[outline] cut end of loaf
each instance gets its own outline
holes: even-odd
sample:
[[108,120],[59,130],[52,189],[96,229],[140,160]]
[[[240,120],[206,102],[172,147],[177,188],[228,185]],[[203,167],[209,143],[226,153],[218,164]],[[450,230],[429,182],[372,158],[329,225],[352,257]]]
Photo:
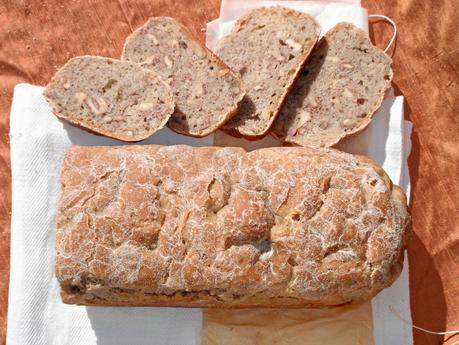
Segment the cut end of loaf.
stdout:
[[153,17],[127,38],[123,51],[122,59],[134,62],[159,74],[172,88],[176,105],[175,111],[167,125],[173,130],[179,133],[196,137],[204,137],[215,131],[231,118],[237,111],[244,94],[240,79],[217,57],[195,40],[180,23],[169,17]]
[[327,33],[319,43],[286,101],[281,112],[274,125],[274,133],[286,142],[302,146],[327,147],[335,145],[343,138],[357,133],[365,128],[370,122],[373,115],[379,107],[387,90],[391,86],[392,74],[390,57],[373,45],[365,32],[349,23],[340,23]]
[[236,23],[232,32],[221,40],[217,47],[216,52],[233,70],[240,74],[247,93],[241,103],[239,113],[226,124],[223,129],[230,134],[237,132],[240,136],[256,138],[266,135],[278,113],[288,93],[319,37],[320,28],[313,17],[287,8],[275,6],[255,9],[239,19]]
[[173,112],[174,106],[172,94],[169,87],[162,82],[156,74],[135,64],[119,60],[94,56],[81,56],[69,60],[55,75],[44,91],[44,95],[51,106],[55,115],[77,126],[102,135],[125,141],[139,141],[145,139],[164,126]]

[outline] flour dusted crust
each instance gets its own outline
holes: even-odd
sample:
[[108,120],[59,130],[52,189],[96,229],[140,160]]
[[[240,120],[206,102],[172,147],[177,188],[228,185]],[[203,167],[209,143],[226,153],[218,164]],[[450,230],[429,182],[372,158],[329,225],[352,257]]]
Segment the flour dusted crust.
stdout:
[[100,147],[73,147],[67,152],[62,167],[62,188],[57,221],[56,256],[56,275],[61,285],[63,302],[90,305],[131,305],[209,307],[318,307],[335,306],[369,298],[392,283],[401,271],[403,250],[409,230],[409,217],[404,194],[399,187],[393,185],[383,170],[370,160],[330,149],[299,148],[270,148],[247,152],[239,148],[172,146],[146,146]]

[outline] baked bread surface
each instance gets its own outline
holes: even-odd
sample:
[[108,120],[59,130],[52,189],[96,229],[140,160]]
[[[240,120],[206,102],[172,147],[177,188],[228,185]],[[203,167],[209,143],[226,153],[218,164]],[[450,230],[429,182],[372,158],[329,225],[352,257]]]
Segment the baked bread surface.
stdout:
[[357,133],[364,129],[371,121],[373,115],[380,106],[387,90],[390,86],[393,74],[391,67],[392,60],[388,55],[372,44],[367,34],[362,30],[349,23],[339,23],[323,37],[309,59],[276,120],[273,129],[275,135],[288,143],[304,146],[325,147],[330,147],[338,143],[341,139]]
[[241,80],[216,56],[210,51],[204,47],[190,35],[185,27],[170,17],[153,17],[127,38],[122,55],[122,59],[134,62],[159,74],[172,88],[176,105],[175,111],[168,123],[171,129],[182,134],[198,137],[204,137],[216,130],[236,114],[240,103],[245,93],[241,84]]
[[260,137],[266,134],[278,113],[283,102],[319,37],[320,27],[312,16],[283,7],[275,6],[258,8],[241,17],[236,23],[231,33],[225,36],[217,45],[216,52],[233,70],[241,75],[247,93],[242,102],[238,113],[222,128],[233,135],[253,138]]
[[317,307],[334,306],[369,298],[392,283],[401,271],[403,250],[408,231],[409,217],[407,213],[405,196],[399,187],[393,185],[381,168],[367,158],[357,157],[331,149],[293,148],[270,148],[247,152],[239,148],[172,146],[146,146],[100,147],[73,147],[67,152],[62,167],[62,188],[57,221],[56,250],[56,276],[61,285],[63,302],[90,305],[137,305],[203,307]]

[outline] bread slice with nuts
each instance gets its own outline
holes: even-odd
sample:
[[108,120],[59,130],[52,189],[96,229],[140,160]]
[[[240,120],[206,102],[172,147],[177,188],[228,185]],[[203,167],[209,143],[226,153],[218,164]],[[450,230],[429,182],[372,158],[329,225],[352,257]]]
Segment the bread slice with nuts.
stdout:
[[123,50],[122,59],[137,63],[158,73],[171,87],[173,91],[176,105],[176,110],[169,121],[168,126],[176,132],[197,137],[202,137],[211,133],[220,127],[237,112],[238,106],[244,95],[240,79],[218,58],[192,38],[184,27],[173,19],[168,17],[154,17],[128,37]]
[[274,133],[288,143],[304,146],[327,147],[335,145],[343,138],[363,130],[370,122],[373,115],[380,106],[386,91],[391,85],[392,76],[391,63],[391,58],[372,44],[367,34],[360,29],[349,23],[340,23],[327,33],[321,40],[287,99],[280,114],[275,122]]
[[55,115],[78,126],[106,136],[125,141],[140,141],[150,136],[165,125],[173,112],[174,108],[173,96],[170,89],[155,73],[130,62],[95,56],[81,56],[69,60],[55,75],[44,91],[44,95],[53,109]]
[[282,7],[277,6],[258,8],[241,17],[236,23],[232,32],[221,40],[217,46],[216,53],[235,71],[241,74],[247,94],[243,100],[238,115],[229,121],[223,128],[231,134],[254,138],[264,136],[268,131],[279,111],[284,100],[305,62],[318,40],[320,28],[314,18],[306,14]]

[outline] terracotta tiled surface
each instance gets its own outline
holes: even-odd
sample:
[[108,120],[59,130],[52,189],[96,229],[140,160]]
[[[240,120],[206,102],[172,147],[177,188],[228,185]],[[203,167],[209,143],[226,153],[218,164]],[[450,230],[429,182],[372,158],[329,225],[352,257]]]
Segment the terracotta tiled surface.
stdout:
[[[405,111],[407,117],[414,123],[413,148],[409,161],[412,184],[411,209],[414,233],[409,249],[412,314],[415,324],[432,330],[459,329],[459,132],[459,2],[448,0],[400,0],[373,1],[363,0],[363,5],[369,9],[369,13],[381,13],[392,17],[398,25],[399,35],[394,54],[394,83],[398,93],[404,95],[406,100]],[[200,29],[210,20],[218,16],[219,0],[186,1],[158,0],[117,1],[71,0],[64,2],[55,0],[19,1],[0,0],[0,239],[0,340],[5,342],[9,265],[9,244],[11,201],[11,189],[8,132],[9,114],[13,85],[22,82],[43,85],[66,60],[76,55],[93,54],[115,57],[120,55],[124,38],[150,16],[159,15],[173,16],[182,22],[199,38],[204,42],[204,34]],[[372,25],[374,39],[381,47],[389,38],[389,27],[382,23]],[[414,331],[415,344],[442,344],[443,336],[427,335]],[[448,340],[446,344],[459,340],[457,336]]]

